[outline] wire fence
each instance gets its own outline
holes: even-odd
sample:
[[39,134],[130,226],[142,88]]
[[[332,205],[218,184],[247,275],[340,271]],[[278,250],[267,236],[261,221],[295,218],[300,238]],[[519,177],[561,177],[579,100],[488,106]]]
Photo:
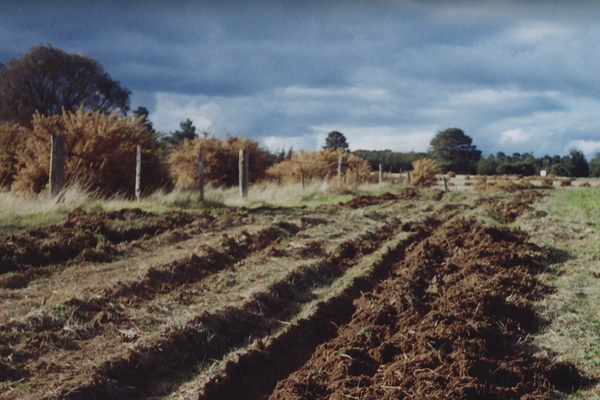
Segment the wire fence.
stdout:
[[[293,170],[284,171],[302,184],[303,190],[307,181],[317,178],[323,178],[323,171],[327,171],[324,179],[335,179],[340,183],[349,181],[348,177],[352,176],[353,183],[357,184],[368,181],[380,183],[394,181],[401,183],[406,182],[410,183],[410,172],[406,172],[406,181],[402,175],[402,171],[398,171],[396,178],[392,172],[383,171],[381,163],[378,171],[372,171],[369,165],[362,160],[351,160],[346,156],[339,156],[336,163],[333,159],[328,161],[312,160],[297,160],[289,159],[284,161],[296,167],[294,172]],[[56,199],[61,195],[65,185],[65,160],[69,157],[75,157],[90,163],[102,162],[100,158],[65,151],[64,135],[54,134],[51,137],[51,153],[49,185],[51,198]],[[251,162],[248,150],[241,149],[239,153],[238,167],[239,173],[238,181],[240,197],[245,199],[248,195],[250,176],[250,168]],[[136,148],[135,161],[135,197],[139,203],[142,191],[141,182],[142,171],[146,162],[143,156],[142,148],[139,144]],[[197,184],[201,199],[204,199],[204,190],[206,178],[206,158],[203,151],[199,149],[197,164],[198,180]],[[265,169],[274,165],[258,161],[254,163],[254,167],[258,166]]]

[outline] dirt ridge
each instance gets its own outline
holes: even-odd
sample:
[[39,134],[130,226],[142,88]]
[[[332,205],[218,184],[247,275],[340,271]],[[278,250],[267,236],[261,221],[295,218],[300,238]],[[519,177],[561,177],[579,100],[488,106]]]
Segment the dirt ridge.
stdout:
[[[331,254],[315,266],[309,266],[295,270],[255,295],[239,308],[227,308],[210,313],[206,312],[186,323],[184,327],[173,332],[164,332],[121,358],[111,360],[98,370],[90,383],[62,395],[66,399],[87,398],[135,398],[146,396],[157,390],[161,392],[169,390],[166,384],[154,389],[151,382],[158,380],[163,381],[166,377],[185,374],[184,370],[195,370],[204,360],[220,358],[232,349],[256,338],[265,337],[282,325],[282,321],[297,312],[297,305],[311,300],[311,291],[337,277],[366,254],[370,254],[377,248],[377,244],[392,236],[394,232],[403,228],[395,219],[384,224],[378,229],[359,234],[357,238],[340,243]],[[266,248],[266,244],[277,236],[272,228],[268,228],[255,235],[263,241],[248,240],[254,243],[257,251]],[[239,249],[230,251],[242,259],[253,246],[245,246],[243,251]],[[298,231],[297,227],[286,223],[288,229]],[[231,243],[226,237],[225,242]]]

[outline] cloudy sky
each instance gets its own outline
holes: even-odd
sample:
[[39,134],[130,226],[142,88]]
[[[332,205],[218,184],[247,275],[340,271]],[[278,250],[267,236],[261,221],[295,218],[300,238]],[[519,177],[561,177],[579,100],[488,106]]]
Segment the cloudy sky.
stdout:
[[0,0],[0,61],[5,63],[39,44],[50,44],[68,52],[82,53],[99,61],[111,77],[132,91],[132,110],[140,106],[148,108],[155,128],[167,133],[176,130],[182,120],[190,118],[199,130],[210,129],[218,138],[230,134],[254,138],[271,149],[317,150],[323,145],[327,134],[334,129],[344,133],[352,149],[426,151],[433,135],[449,127],[460,127],[486,155],[492,153],[532,152],[535,156],[563,154],[576,147],[589,156],[600,150],[600,1],[499,1],[355,0],[163,1]]

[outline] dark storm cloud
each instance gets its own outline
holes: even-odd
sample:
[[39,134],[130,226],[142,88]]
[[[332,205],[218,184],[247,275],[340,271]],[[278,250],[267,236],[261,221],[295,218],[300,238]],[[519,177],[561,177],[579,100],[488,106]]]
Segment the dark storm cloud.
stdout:
[[[424,150],[431,137],[438,131],[455,125],[464,129],[484,152],[544,150],[562,154],[574,145],[593,152],[597,137],[600,79],[597,74],[600,63],[600,7],[593,2],[369,1],[270,1],[247,2],[207,1],[142,2],[52,1],[23,1],[6,3],[0,18],[0,61],[6,62],[38,44],[48,43],[70,52],[80,52],[100,61],[110,75],[132,90],[132,103],[148,107],[157,127],[167,132],[177,129],[179,121],[190,117],[201,130],[209,125],[219,136],[227,133],[248,135],[274,146],[290,143],[310,150],[318,148],[328,129],[346,130],[351,147],[382,147]],[[370,135],[377,135],[379,140],[363,141]]]

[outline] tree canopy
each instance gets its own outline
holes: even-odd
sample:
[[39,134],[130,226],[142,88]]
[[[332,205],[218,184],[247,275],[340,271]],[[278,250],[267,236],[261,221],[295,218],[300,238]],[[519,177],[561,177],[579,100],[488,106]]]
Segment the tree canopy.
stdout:
[[552,156],[546,155],[536,158],[530,153],[515,153],[508,155],[500,152],[495,155],[490,155],[486,158],[481,158],[477,164],[477,173],[481,175],[506,174],[517,174],[526,176],[537,175],[543,170],[556,176],[575,177],[600,176],[600,154],[588,163],[584,155],[580,150],[570,150],[570,154],[565,156],[556,155]]
[[472,138],[467,135],[459,128],[449,128],[440,132],[431,140],[429,152],[431,158],[435,160],[443,172],[452,171],[456,173],[467,173],[465,174],[475,173],[477,168],[477,163],[481,157],[481,151],[477,150],[476,146],[472,144]]
[[592,177],[600,177],[600,152],[596,152],[592,159],[590,161],[588,167],[589,165],[589,175]]
[[337,131],[333,131],[328,134],[325,144],[322,149],[334,150],[333,151],[339,150],[346,151],[349,149],[349,146],[345,136],[341,133]]
[[351,153],[365,160],[369,163],[371,169],[375,171],[379,169],[379,165],[381,165],[384,171],[392,170],[396,172],[403,171],[408,171],[412,169],[412,163],[417,160],[427,157],[427,154],[422,152],[410,152],[406,153],[389,150],[356,150]]
[[40,45],[31,49],[20,58],[12,59],[4,68],[0,67],[0,121],[17,123],[31,127],[32,116],[37,110],[40,114],[49,116],[59,114],[63,108],[67,111],[75,112],[82,106],[86,110],[110,113],[117,111],[125,115],[129,109],[129,90],[122,87],[106,73],[98,61],[80,54],[70,54],[49,45]]
[[139,118],[141,118],[148,131],[151,132],[155,133],[156,131],[154,130],[153,123],[150,121],[149,116],[149,112],[146,107],[141,106],[134,110],[132,114],[138,117]]
[[589,165],[583,153],[583,152],[574,149],[570,151],[570,162],[569,176],[574,177],[587,177],[589,174]]
[[171,135],[164,138],[164,142],[166,143],[167,147],[173,147],[183,143],[185,139],[192,140],[199,136],[196,133],[196,128],[191,120],[189,118],[184,121],[180,122],[180,129],[175,131],[171,133]]

